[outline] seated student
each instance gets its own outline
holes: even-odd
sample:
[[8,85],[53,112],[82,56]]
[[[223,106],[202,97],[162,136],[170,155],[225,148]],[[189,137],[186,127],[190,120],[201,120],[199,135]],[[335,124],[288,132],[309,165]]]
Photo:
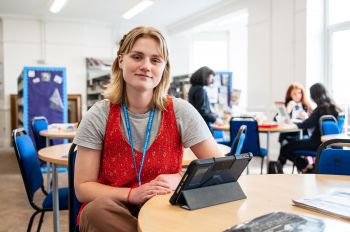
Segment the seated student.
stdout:
[[80,231],[137,231],[137,216],[140,206],[155,195],[170,193],[178,184],[181,178],[180,172],[182,167],[183,147],[189,147],[198,158],[218,157],[223,155],[216,143],[202,118],[195,109],[187,101],[167,96],[170,78],[170,66],[166,42],[162,34],[157,30],[151,27],[136,27],[124,36],[120,42],[120,47],[112,67],[112,81],[105,93],[106,100],[99,101],[90,109],[81,122],[74,141],[78,146],[75,168],[75,177],[76,195],[83,205],[79,213],[78,220]]
[[210,123],[214,123],[219,126],[223,125],[223,121],[214,114],[211,110],[210,105],[209,98],[204,86],[209,86],[213,81],[216,72],[205,66],[200,68],[191,75],[190,82],[192,85],[189,91],[188,95],[188,99],[190,103],[194,106],[203,118],[207,124],[210,129]]
[[[285,98],[285,102],[286,110],[293,122],[300,122],[306,119],[312,111],[312,108],[310,104],[305,95],[305,93],[304,89],[302,85],[297,83],[294,83],[289,86],[287,90]],[[299,139],[299,132],[290,132],[286,133],[281,133],[279,137],[279,141],[281,145],[284,145],[291,141],[294,141]],[[307,130],[303,130],[303,135],[307,137]]]
[[301,158],[303,157],[293,155],[292,152],[295,150],[316,150],[321,143],[320,137],[321,137],[319,125],[319,120],[321,116],[326,115],[334,115],[337,119],[340,110],[329,96],[324,86],[320,83],[316,83],[310,87],[310,91],[311,99],[315,102],[317,106],[307,119],[300,123],[296,123],[299,129],[304,129],[313,128],[312,135],[307,139],[292,141],[285,145],[281,147],[279,156],[278,160],[282,166],[286,163],[287,159],[295,162],[295,164],[299,171],[306,172],[312,171],[312,164],[309,164],[306,158]]

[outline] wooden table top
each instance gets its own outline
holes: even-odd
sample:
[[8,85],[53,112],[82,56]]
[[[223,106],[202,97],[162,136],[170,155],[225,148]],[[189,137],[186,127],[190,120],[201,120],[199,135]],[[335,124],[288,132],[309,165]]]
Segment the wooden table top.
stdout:
[[68,153],[71,146],[71,143],[66,143],[68,144],[63,144],[55,145],[43,148],[38,151],[38,155],[40,159],[48,162],[53,163],[60,165],[68,166]]
[[340,219],[294,206],[292,204],[292,199],[300,199],[306,197],[312,197],[321,194],[326,194],[337,188],[350,188],[350,176],[318,175],[310,174],[298,175],[277,174],[275,175],[247,175],[240,177],[239,182],[248,199],[240,200],[196,210],[191,211],[175,206],[170,205],[169,200],[171,194],[155,196],[151,199],[142,207],[138,217],[139,231],[145,232],[154,231],[161,231],[165,232],[176,231],[207,231],[209,232],[222,231],[235,225],[265,214],[275,211],[281,211],[311,215],[343,221],[350,223],[344,219]]
[[[347,134],[332,134],[328,135],[325,135],[321,136],[321,141],[324,142],[325,142],[332,139],[350,139],[350,136]],[[349,144],[344,144],[344,146],[349,146]]]
[[52,138],[69,139],[73,139],[75,137],[76,133],[76,131],[65,132],[53,131],[47,130],[43,130],[39,132],[40,135],[45,137]]

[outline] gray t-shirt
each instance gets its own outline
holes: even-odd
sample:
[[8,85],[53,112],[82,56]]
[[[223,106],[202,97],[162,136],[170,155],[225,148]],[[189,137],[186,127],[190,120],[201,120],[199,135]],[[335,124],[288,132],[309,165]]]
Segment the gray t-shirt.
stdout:
[[[110,103],[108,100],[103,100],[94,104],[83,118],[80,124],[76,135],[73,142],[80,146],[98,150],[102,150],[106,127],[108,117],[109,113]],[[173,103],[177,126],[184,147],[190,147],[209,138],[211,135],[209,129],[201,116],[193,106],[185,100],[177,98],[173,98]],[[132,134],[134,147],[137,150],[142,152],[144,144],[146,130],[150,112],[143,114],[136,114],[128,111]],[[154,116],[148,147],[150,147],[156,138],[161,124],[161,111],[156,110]],[[129,142],[123,113],[121,113],[122,124],[121,129],[125,138]]]

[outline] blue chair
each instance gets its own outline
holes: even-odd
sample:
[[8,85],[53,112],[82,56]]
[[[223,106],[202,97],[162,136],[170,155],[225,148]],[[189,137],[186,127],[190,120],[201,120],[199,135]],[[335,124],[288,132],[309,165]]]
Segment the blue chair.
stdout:
[[38,150],[42,149],[42,148],[46,147],[46,138],[40,135],[39,132],[42,130],[47,130],[48,128],[48,122],[45,116],[39,116],[37,117],[33,117],[32,122],[32,129],[34,137],[36,148]]
[[338,134],[340,133],[339,130],[337,119],[332,115],[324,115],[320,117],[319,122],[320,131],[321,135]]
[[[261,175],[263,170],[264,158],[266,157],[267,153],[266,149],[260,147],[258,124],[256,120],[252,117],[233,117],[230,121],[230,137],[231,139],[236,137],[241,126],[244,125],[247,127],[246,132],[245,141],[243,144],[241,152],[246,153],[251,152],[254,156],[261,157]],[[249,170],[247,166],[247,172],[249,175]]]
[[334,149],[335,143],[349,144],[346,146],[350,146],[350,139],[332,139],[325,142],[320,145],[317,151],[315,171],[319,174],[347,175],[350,175],[350,150],[344,149]]
[[[24,184],[28,199],[30,204],[35,210],[30,219],[28,226],[27,231],[31,231],[32,226],[34,219],[37,214],[41,213],[37,231],[40,231],[44,216],[45,212],[53,210],[53,205],[52,192],[47,193],[44,188],[43,182],[43,178],[42,173],[40,169],[40,164],[37,156],[37,152],[31,139],[23,127],[12,131],[12,139],[13,145],[19,166]],[[60,188],[59,191],[59,210],[68,210],[68,188]],[[40,206],[34,202],[34,196],[40,187],[45,196]]]
[[79,228],[77,225],[77,221],[76,221],[81,205],[81,204],[78,200],[75,193],[74,180],[74,170],[76,155],[76,144],[73,143],[69,151],[68,157],[69,157],[68,167],[69,173],[68,171],[69,183],[69,231],[72,232],[79,232]]
[[344,124],[345,122],[345,114],[343,113],[339,113],[338,118],[338,127],[339,133],[343,133]]
[[[324,115],[320,117],[319,122],[320,131],[321,135],[335,134],[339,134],[339,132],[337,120],[334,116],[330,115]],[[317,150],[296,150],[291,153],[296,156],[294,157],[301,156],[309,156],[315,158],[317,154]],[[292,174],[294,171],[295,165],[293,164]]]
[[231,149],[228,155],[232,155],[236,156],[240,155],[242,150],[243,146],[246,136],[247,126],[243,125],[242,125],[239,130],[237,134],[237,135],[233,141],[231,145]]

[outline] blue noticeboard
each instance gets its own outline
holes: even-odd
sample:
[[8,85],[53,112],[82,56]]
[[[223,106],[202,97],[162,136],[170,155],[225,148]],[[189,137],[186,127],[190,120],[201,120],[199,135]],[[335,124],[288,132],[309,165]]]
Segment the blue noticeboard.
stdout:
[[66,84],[66,68],[48,67],[24,67],[21,75],[23,87],[23,126],[32,138],[33,138],[31,123],[33,117],[40,116],[45,116],[47,119],[49,124],[56,123],[66,123],[68,118],[68,106]]

